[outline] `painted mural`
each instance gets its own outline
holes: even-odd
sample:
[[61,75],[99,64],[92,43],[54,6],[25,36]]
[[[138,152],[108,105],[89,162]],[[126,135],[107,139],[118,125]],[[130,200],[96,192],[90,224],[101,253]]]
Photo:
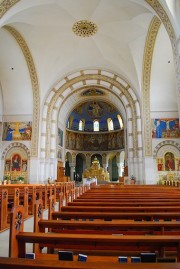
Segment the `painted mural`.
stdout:
[[5,159],[4,170],[4,180],[10,181],[10,183],[16,183],[20,181],[22,183],[26,181],[27,179],[27,174],[28,160],[22,156],[20,152],[14,152],[13,154],[9,156]]
[[158,172],[165,171],[180,171],[180,158],[176,158],[172,152],[167,152],[162,159],[162,156],[161,158],[157,158],[156,163],[157,161],[157,168]]
[[153,119],[152,122],[152,138],[179,138],[180,136],[179,119],[177,118],[164,118],[159,119]]
[[94,122],[96,119],[99,123],[99,132],[106,132],[109,130],[108,125],[108,120],[111,119],[113,123],[113,128],[114,130],[118,130],[122,128],[120,125],[119,116],[120,118],[119,112],[115,107],[105,102],[101,101],[89,101],[79,105],[73,110],[69,116],[69,118],[67,124],[67,128],[71,130],[78,131],[79,131],[79,125],[80,121],[83,121],[83,131],[86,132],[93,132],[94,130]]
[[3,141],[9,141],[26,140],[31,140],[32,130],[32,122],[4,122],[3,125]]
[[66,148],[70,149],[83,151],[84,150],[91,150],[89,151],[98,150],[105,151],[109,150],[122,149],[124,148],[124,131],[122,130],[120,131],[111,133],[99,134],[84,134],[67,131],[66,132]]

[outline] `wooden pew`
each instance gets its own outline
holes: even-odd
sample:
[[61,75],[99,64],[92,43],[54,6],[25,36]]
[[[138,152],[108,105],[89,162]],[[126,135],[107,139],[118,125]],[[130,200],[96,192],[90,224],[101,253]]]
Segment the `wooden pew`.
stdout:
[[83,233],[106,234],[159,234],[180,235],[180,226],[178,221],[172,221],[168,222],[164,221],[160,221],[156,222],[152,221],[144,221],[120,220],[115,220],[108,222],[101,220],[96,220],[92,221],[86,220],[87,221],[77,220],[79,221],[71,220],[46,220],[40,219],[36,224],[36,231],[41,232],[45,232],[45,228],[50,228],[53,232],[64,233]]
[[33,260],[21,258],[6,258],[0,257],[0,269],[30,269],[34,268],[47,269],[53,269],[51,268],[58,269],[115,269],[119,268],[126,269],[145,269],[143,268],[150,269],[179,269],[180,267],[180,263],[153,263],[153,267],[151,263],[145,263],[147,264],[140,263],[136,264],[134,263],[120,264],[116,262],[112,263],[113,262],[101,261],[88,261],[84,263],[83,262],[71,261],[62,261],[47,259],[36,260],[38,259]]
[[[28,198],[29,188],[27,186],[14,184],[15,185],[8,184],[10,185],[5,185],[5,186],[8,191],[8,216],[13,206],[18,206],[16,205],[22,204],[25,208],[25,213],[26,211],[25,218],[29,217],[28,216]],[[2,189],[2,186],[0,186],[0,189]],[[9,216],[8,217],[8,223],[9,221]]]
[[17,252],[15,257],[25,257],[26,251],[26,243],[36,243],[41,244],[41,246],[60,249],[71,249],[80,252],[84,251],[85,252],[90,251],[99,253],[100,252],[106,253],[114,252],[119,253],[120,251],[135,250],[141,252],[145,249],[148,251],[154,251],[159,252],[159,256],[164,256],[164,248],[176,250],[178,262],[180,258],[180,236],[158,235],[153,235],[149,236],[143,235],[120,235],[122,236],[114,235],[106,235],[84,234],[69,234],[45,233],[19,232],[15,237],[16,242],[17,246]]
[[167,198],[165,199],[160,199],[154,198],[148,199],[142,198],[131,198],[133,199],[125,198],[107,198],[82,198],[78,197],[76,200],[76,201],[81,202],[92,202],[92,201],[97,203],[102,202],[106,202],[104,203],[111,202],[123,203],[125,202],[138,203],[147,202],[152,203],[156,203],[156,204],[160,202],[165,204],[171,202],[178,203],[180,202],[180,198],[174,199]]
[[175,206],[177,207],[171,206],[140,206],[123,206],[125,207],[117,206],[103,206],[105,207],[97,206],[86,206],[80,205],[82,206],[73,205],[69,205],[67,206],[62,206],[61,209],[62,212],[103,212],[180,212],[180,206]]
[[52,212],[52,219],[67,219],[65,220],[72,219],[102,219],[108,221],[110,221],[114,219],[125,219],[144,220],[155,220],[153,219],[165,220],[180,219],[180,212],[119,212],[77,212],[62,212],[56,211],[58,212]]
[[8,228],[7,220],[8,216],[8,190],[5,188],[1,188],[0,191],[0,229],[1,231]]
[[115,220],[111,221],[97,220],[92,221],[86,220],[87,221],[81,220],[50,220],[52,219],[45,220],[43,219],[42,202],[41,200],[37,200],[35,205],[34,226],[34,232],[45,232],[48,227],[52,232],[65,233],[83,233],[106,234],[161,234],[180,235],[180,226],[178,221],[172,221],[168,222],[164,221],[145,221],[123,220]]
[[53,248],[68,249],[70,248],[74,250],[79,251],[98,252],[96,253],[102,252],[107,254],[111,252],[116,253],[116,255],[122,251],[130,249],[134,251],[135,250],[140,252],[145,249],[149,251],[158,251],[160,256],[164,255],[164,251],[172,249],[174,251],[176,249],[178,261],[180,256],[180,236],[141,236],[104,235],[82,234],[78,236],[78,234],[62,234],[32,233],[23,233],[23,218],[24,210],[22,206],[17,206],[19,207],[14,208],[12,214],[12,219],[10,237],[11,242],[9,255],[12,257],[25,257],[25,243],[37,243],[41,245]]
[[[157,201],[158,202],[138,201],[139,202],[133,201],[133,203],[128,201],[122,202],[121,200],[120,202],[116,201],[110,201],[106,199],[106,201],[100,201],[98,202],[98,206],[104,207],[111,206],[115,207],[115,206],[119,207],[119,206],[123,207],[123,206],[127,207],[126,206],[130,207],[131,206],[137,206],[141,207],[148,206],[150,205],[151,207],[164,206],[174,206],[172,207],[180,206],[180,201],[178,202],[168,202],[170,201],[165,202]],[[69,206],[97,206],[97,202],[92,199],[89,201],[82,200],[84,201],[74,200],[73,202],[69,202],[68,205]]]

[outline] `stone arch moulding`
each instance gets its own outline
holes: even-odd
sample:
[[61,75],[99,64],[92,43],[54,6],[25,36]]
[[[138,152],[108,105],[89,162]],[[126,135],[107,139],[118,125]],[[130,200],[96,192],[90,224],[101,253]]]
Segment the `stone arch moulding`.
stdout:
[[175,141],[171,140],[167,141],[164,141],[158,144],[155,148],[153,152],[153,158],[162,157],[167,151],[171,151],[171,152],[175,153],[175,155],[180,157],[180,144]]
[[58,111],[64,101],[75,91],[83,87],[95,85],[104,87],[113,93],[123,104],[125,108],[127,117],[127,128],[129,131],[128,136],[129,140],[129,157],[133,158],[142,156],[142,134],[141,117],[141,113],[140,104],[137,96],[135,92],[129,84],[129,83],[120,77],[118,75],[108,71],[97,69],[90,69],[86,70],[81,70],[77,72],[70,74],[65,77],[60,81],[54,87],[49,93],[46,99],[43,107],[42,118],[41,141],[41,158],[56,158],[55,154],[56,142],[56,137],[55,130],[57,125]]
[[4,160],[6,155],[7,155],[8,151],[14,148],[18,148],[16,147],[23,149],[27,154],[28,160],[30,160],[30,150],[26,147],[27,146],[23,144],[18,142],[13,142],[15,143],[12,143],[5,148],[2,154],[2,158],[0,159]]

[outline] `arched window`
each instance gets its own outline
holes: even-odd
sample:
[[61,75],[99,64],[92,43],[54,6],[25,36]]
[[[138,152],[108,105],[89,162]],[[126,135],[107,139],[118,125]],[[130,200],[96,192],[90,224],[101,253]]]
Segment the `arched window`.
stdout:
[[120,115],[117,115],[118,121],[119,119],[120,128],[122,129],[124,126],[122,118]]
[[79,126],[78,130],[80,131],[84,131],[85,124],[85,120],[83,119],[79,121]]
[[71,116],[70,117],[68,121],[67,128],[71,129],[72,127],[73,122],[74,118],[75,117]]
[[83,123],[81,119],[79,122],[79,131],[82,131],[83,129]]
[[109,131],[113,131],[114,129],[114,127],[113,120],[110,118],[107,119],[108,129]]
[[93,127],[94,131],[99,131],[99,121],[97,120],[96,119],[93,123]]

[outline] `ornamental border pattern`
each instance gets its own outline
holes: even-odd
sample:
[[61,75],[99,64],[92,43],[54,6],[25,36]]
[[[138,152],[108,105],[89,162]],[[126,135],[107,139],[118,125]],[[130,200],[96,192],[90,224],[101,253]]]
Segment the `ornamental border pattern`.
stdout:
[[149,28],[144,51],[143,68],[143,72],[142,77],[143,75],[142,82],[142,100],[143,100],[142,104],[144,119],[144,128],[143,133],[145,138],[144,141],[145,146],[144,147],[144,152],[145,156],[152,156],[152,141],[151,126],[150,105],[150,85],[151,69],[153,53],[155,43],[158,31],[161,24],[160,20],[155,16],[152,20]]
[[13,6],[21,0],[5,0],[1,2],[0,5],[0,20],[6,12]]
[[166,146],[172,147],[172,146],[176,148],[180,154],[180,144],[178,142],[171,140],[167,140],[169,141],[164,141],[159,143],[155,148],[153,152],[153,158],[157,158],[158,156],[158,151],[163,147],[168,147]]
[[6,156],[8,151],[12,148],[16,147],[20,147],[20,148],[24,149],[27,154],[28,158],[29,161],[30,157],[30,151],[27,147],[27,146],[22,143],[18,142],[12,142],[14,143],[10,143],[4,150],[2,154],[2,160],[4,160],[5,156]]
[[7,30],[15,39],[19,45],[24,55],[29,71],[32,85],[33,97],[33,113],[32,130],[31,151],[31,156],[34,157],[38,156],[38,146],[39,130],[40,110],[40,101],[39,90],[38,79],[34,62],[30,51],[24,39],[18,31],[14,28],[10,26],[4,26],[3,28]]

